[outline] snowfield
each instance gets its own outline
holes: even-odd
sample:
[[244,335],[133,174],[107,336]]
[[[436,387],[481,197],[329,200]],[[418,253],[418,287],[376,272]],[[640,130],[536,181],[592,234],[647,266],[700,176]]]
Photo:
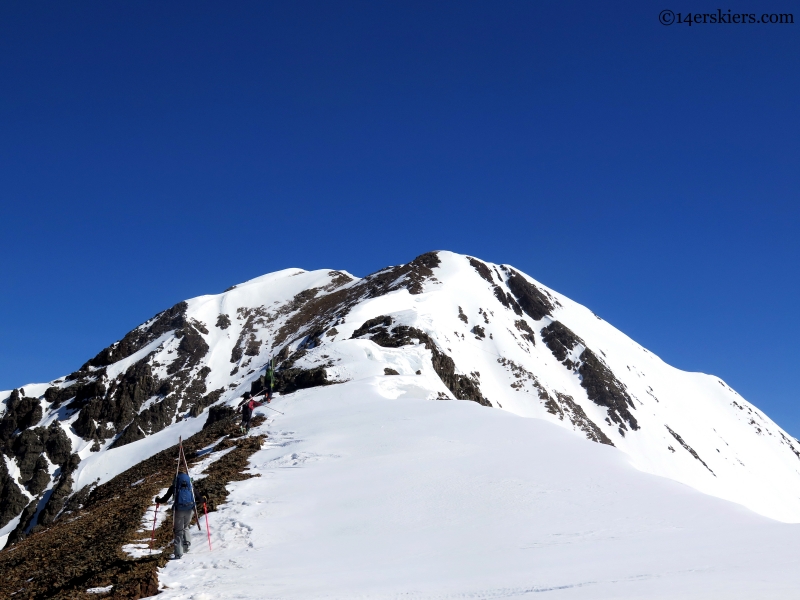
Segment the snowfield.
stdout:
[[622,451],[592,443],[542,420],[523,418],[468,402],[427,400],[418,395],[414,376],[368,378],[327,388],[302,391],[272,403],[286,415],[272,414],[260,430],[270,435],[265,448],[251,457],[252,471],[261,477],[232,484],[228,503],[210,517],[213,551],[196,531],[191,553],[160,571],[164,599],[196,600],[259,598],[512,598],[516,597],[597,598],[789,598],[800,592],[800,572],[794,550],[800,526],[777,523],[733,503],[710,497],[679,483],[637,471]]
[[[288,598],[503,598],[545,593],[554,598],[800,598],[800,570],[793,552],[800,528],[800,443],[717,377],[675,369],[587,309],[510,267],[442,251],[358,279],[343,271],[287,269],[178,304],[141,325],[63,379],[0,393],[0,548],[55,522],[81,489],[104,482],[203,428],[210,411],[238,406],[245,392],[262,390],[265,365],[276,360],[281,392],[271,406],[285,415],[261,408],[269,420],[256,431],[269,434],[265,447],[250,458],[255,478],[230,484],[229,500],[210,515],[213,551],[197,533],[191,553],[160,571],[164,599]],[[146,553],[141,540],[124,548],[133,557]],[[196,470],[221,457],[212,452]]]

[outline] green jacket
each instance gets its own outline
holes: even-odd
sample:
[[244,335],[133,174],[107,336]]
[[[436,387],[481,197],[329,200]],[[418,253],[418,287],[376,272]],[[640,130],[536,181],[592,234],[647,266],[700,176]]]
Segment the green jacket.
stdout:
[[265,384],[270,390],[273,389],[275,380],[274,372],[271,367],[268,367],[265,373],[264,380]]

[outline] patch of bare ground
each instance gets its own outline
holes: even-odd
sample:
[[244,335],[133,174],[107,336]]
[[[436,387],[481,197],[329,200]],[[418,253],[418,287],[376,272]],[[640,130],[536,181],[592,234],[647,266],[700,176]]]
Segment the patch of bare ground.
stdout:
[[[165,565],[171,549],[172,530],[171,508],[167,508],[167,517],[155,533],[154,547],[165,551],[135,559],[122,550],[125,544],[149,542],[150,531],[142,532],[142,518],[160,490],[169,486],[176,469],[177,445],[143,461],[102,485],[80,491],[69,500],[65,510],[54,523],[0,552],[0,597],[31,600],[97,598],[96,594],[87,594],[86,589],[112,586],[109,597],[134,600],[158,594],[157,569]],[[205,429],[183,442],[190,465],[197,460],[197,452],[223,437],[213,450],[234,449],[207,468],[207,476],[196,483],[196,495],[208,497],[208,511],[214,511],[227,497],[226,483],[252,477],[245,470],[250,456],[260,448],[265,436],[240,436],[235,415],[225,413],[219,421],[210,420]],[[198,535],[196,543],[204,542]]]

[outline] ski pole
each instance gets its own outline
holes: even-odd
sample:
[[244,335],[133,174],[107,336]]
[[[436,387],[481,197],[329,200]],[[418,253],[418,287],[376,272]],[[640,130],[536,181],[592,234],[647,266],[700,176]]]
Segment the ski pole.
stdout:
[[263,407],[278,413],[284,415],[284,413],[275,409],[271,408],[272,407],[262,405]]
[[156,525],[158,508],[159,508],[159,504],[157,502],[154,517],[154,521],[150,544],[150,553],[152,553],[152,549],[154,538],[154,534]]
[[[263,407],[278,413],[284,415],[284,413],[268,406],[262,404],[262,408]],[[250,399],[254,399],[259,396],[265,393],[266,392],[259,392],[259,393],[255,395]],[[244,404],[244,403],[245,402],[241,403]]]
[[203,504],[206,522],[206,526],[209,546],[211,552],[212,548],[210,536],[210,532],[208,520],[208,514],[206,502],[204,500]]

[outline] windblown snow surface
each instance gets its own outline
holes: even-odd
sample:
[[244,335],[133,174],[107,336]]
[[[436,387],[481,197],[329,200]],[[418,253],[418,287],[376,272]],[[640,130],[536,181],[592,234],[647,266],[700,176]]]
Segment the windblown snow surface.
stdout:
[[[68,379],[25,387],[25,396],[38,396],[44,415],[36,425],[63,427],[81,461],[71,475],[75,490],[110,478],[203,427],[208,407],[195,415],[158,385],[180,375],[180,386],[201,376],[215,404],[237,405],[275,355],[295,369],[323,369],[330,384],[280,395],[265,413],[267,444],[251,458],[252,471],[261,476],[232,484],[228,502],[210,516],[213,551],[198,536],[185,559],[171,562],[159,575],[165,598],[504,598],[541,594],[555,598],[788,598],[800,593],[800,579],[793,551],[800,521],[800,444],[717,377],[674,369],[585,308],[510,267],[439,251],[359,280],[341,271],[283,270],[237,286],[222,294],[195,298],[184,304],[184,330],[150,332],[158,318],[138,327],[136,351],[101,367],[87,363],[74,377],[83,387],[102,381],[109,393],[90,402],[106,401],[129,374],[145,364],[158,392],[133,407],[140,417],[74,432],[78,410],[46,401],[46,389],[78,387]],[[172,369],[192,335],[198,341],[184,371]],[[17,460],[4,456],[9,477],[19,478]],[[0,530],[0,542],[19,524],[19,516]],[[46,504],[51,484],[39,495],[39,510]]]

